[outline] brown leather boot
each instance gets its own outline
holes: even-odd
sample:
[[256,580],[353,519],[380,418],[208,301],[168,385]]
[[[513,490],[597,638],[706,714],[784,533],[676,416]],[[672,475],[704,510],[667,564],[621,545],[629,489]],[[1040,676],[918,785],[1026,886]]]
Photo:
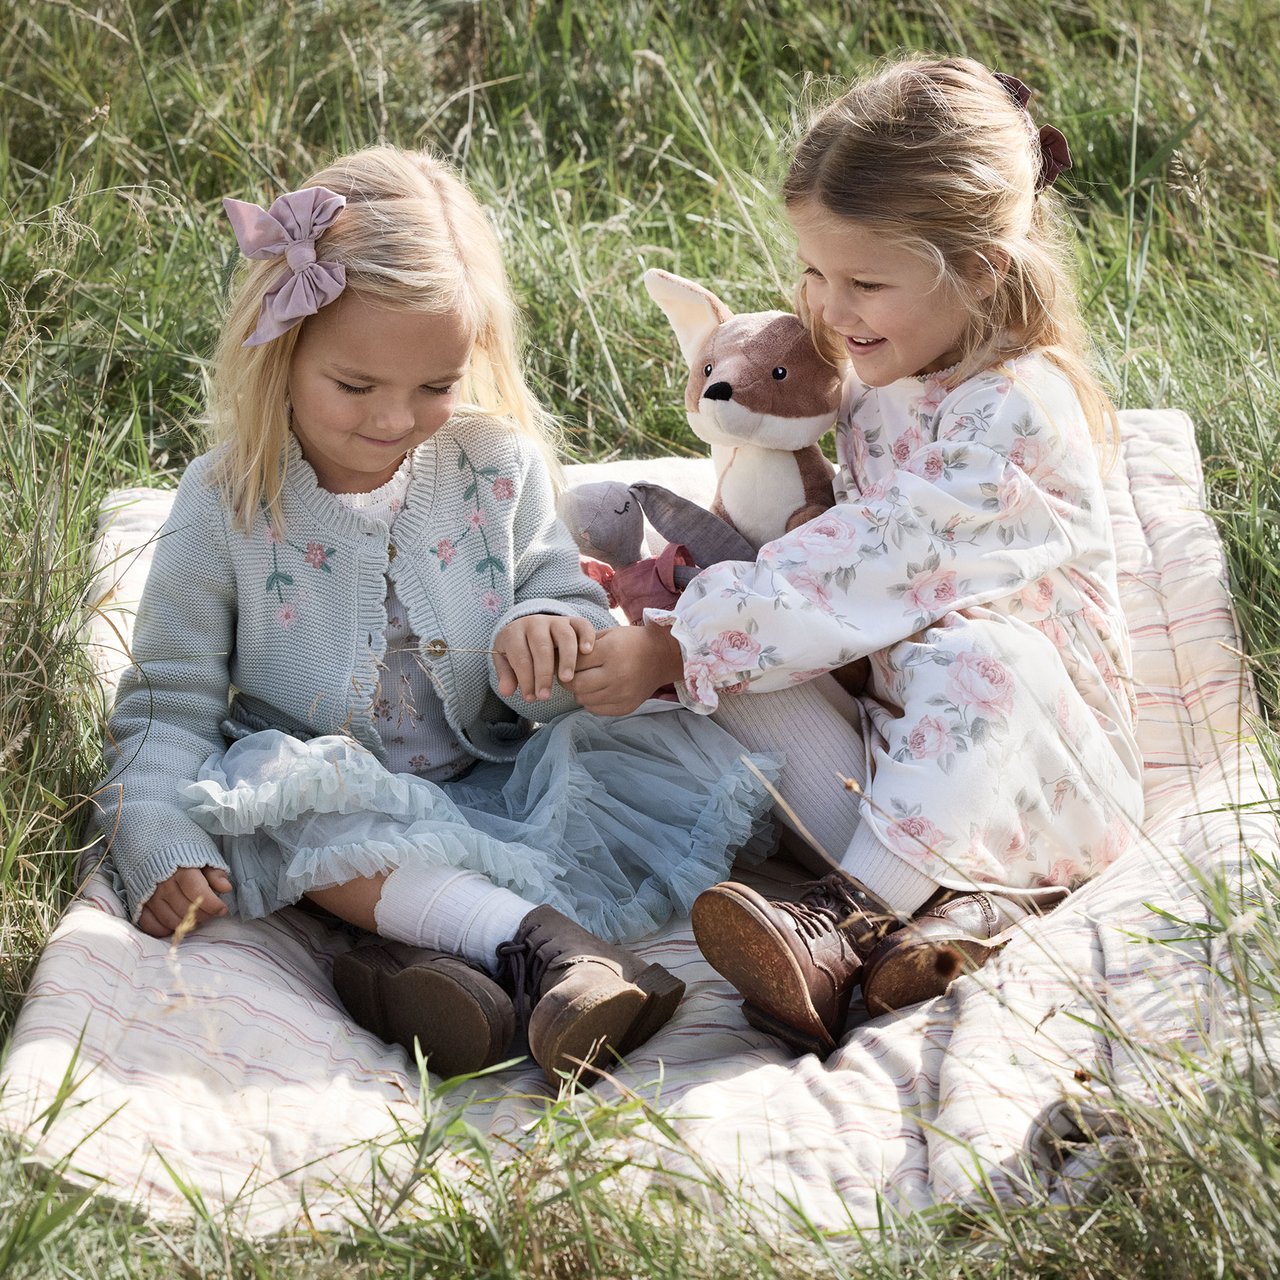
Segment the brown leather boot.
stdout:
[[808,885],[800,901],[769,899],[739,882],[723,882],[700,894],[691,913],[695,937],[707,961],[744,996],[743,1012],[749,1022],[799,1049],[825,1056],[833,1049],[865,956],[898,921],[884,904],[839,872]]
[[1005,896],[992,893],[961,893],[945,890],[930,900],[912,922],[884,939],[865,959],[862,974],[862,995],[869,1014],[881,1014],[943,994],[955,978],[980,967],[1007,943],[1016,926],[1028,918],[1046,913],[1066,896],[1065,889],[1061,895],[1032,897]]
[[389,1042],[402,1044],[412,1055],[415,1039],[432,1071],[447,1078],[473,1072],[497,1062],[508,1049],[515,1031],[515,1013],[511,999],[490,977],[456,956],[399,942],[382,940],[359,945],[335,959],[332,978],[339,998],[356,1023]]
[[588,1084],[598,1077],[589,1067],[607,1058],[620,1058],[647,1040],[673,1016],[686,986],[660,965],[649,963],[623,948],[602,941],[553,908],[544,905],[526,915],[513,941],[499,945],[498,956],[521,1015],[526,1021],[530,1051],[551,1084],[558,1085],[562,1076],[581,1072],[581,1079]]

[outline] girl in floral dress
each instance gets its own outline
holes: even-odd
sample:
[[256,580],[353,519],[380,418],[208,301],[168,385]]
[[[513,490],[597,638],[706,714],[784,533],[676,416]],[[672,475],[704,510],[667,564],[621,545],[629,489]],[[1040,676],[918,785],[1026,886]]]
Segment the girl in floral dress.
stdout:
[[[747,1017],[801,1048],[831,1049],[857,984],[874,1012],[939,993],[962,966],[979,963],[1018,921],[1108,865],[1129,843],[1142,817],[1142,791],[1129,651],[1100,471],[1115,415],[1089,369],[1053,180],[1071,161],[1062,133],[1033,123],[1024,84],[966,59],[905,60],[857,84],[818,115],[797,148],[783,192],[803,268],[796,301],[821,350],[848,369],[838,435],[837,503],[827,514],[763,547],[755,563],[725,563],[700,573],[671,612],[648,611],[645,626],[603,636],[574,683],[583,706],[625,713],[659,681],[677,680],[686,707],[712,714],[743,742],[785,754],[782,795],[828,872],[799,903],[774,902],[735,882],[712,887],[694,906],[694,929],[707,958],[743,992]],[[866,658],[868,675],[850,696],[827,673]]]
[[189,465],[158,543],[136,622],[132,657],[111,717],[98,820],[134,920],[161,938],[228,914],[257,918],[304,899],[379,936],[338,959],[334,984],[355,1019],[388,1039],[420,1046],[437,1072],[474,1071],[506,1055],[522,1013],[531,1052],[551,1081],[607,1054],[627,1054],[672,1017],[684,984],[613,943],[647,934],[726,874],[737,849],[761,843],[769,796],[735,741],[712,722],[657,700],[622,721],[581,712],[570,691],[577,663],[612,619],[554,511],[546,421],[528,391],[518,362],[514,313],[496,239],[476,201],[440,160],[383,146],[340,159],[265,210],[236,200],[225,203],[248,263],[233,295],[215,362],[212,410],[216,447]]

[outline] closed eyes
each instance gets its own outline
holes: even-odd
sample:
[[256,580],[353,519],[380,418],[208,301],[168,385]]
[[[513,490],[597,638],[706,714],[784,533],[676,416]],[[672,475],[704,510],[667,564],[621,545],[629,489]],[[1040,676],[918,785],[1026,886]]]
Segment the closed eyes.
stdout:
[[[870,293],[878,291],[886,286],[880,283],[865,281],[855,278],[850,278],[848,282],[850,286],[861,291]],[[806,265],[803,274],[820,282],[825,281],[825,277],[815,268]]]
[[[356,396],[368,394],[374,389],[372,385],[358,386],[335,379],[337,387],[344,393]],[[450,394],[457,384],[452,383],[444,386],[424,385],[419,389],[434,395],[442,396]]]

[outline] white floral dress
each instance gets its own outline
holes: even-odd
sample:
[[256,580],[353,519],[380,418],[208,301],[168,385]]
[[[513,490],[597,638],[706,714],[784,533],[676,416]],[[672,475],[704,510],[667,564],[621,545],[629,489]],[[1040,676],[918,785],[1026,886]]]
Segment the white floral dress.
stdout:
[[712,712],[721,696],[782,689],[867,655],[872,673],[861,697],[869,779],[860,815],[883,844],[938,883],[961,886],[987,882],[1023,888],[1076,883],[1100,871],[1129,844],[1142,817],[1142,793],[1128,637],[1117,593],[1115,557],[1095,448],[1071,383],[1045,358],[1035,353],[946,390],[936,376],[908,378],[879,389],[850,384],[838,425],[837,504],[828,513],[761,548],[756,564],[726,563],[700,573],[671,612],[649,611],[649,620],[670,625],[686,656],[682,701],[697,711]]

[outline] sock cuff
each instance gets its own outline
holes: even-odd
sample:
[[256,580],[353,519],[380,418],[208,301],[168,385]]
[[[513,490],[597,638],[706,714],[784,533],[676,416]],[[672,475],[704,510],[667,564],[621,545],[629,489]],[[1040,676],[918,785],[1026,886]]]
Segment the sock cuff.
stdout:
[[856,878],[874,895],[894,911],[904,914],[914,914],[941,886],[881,843],[864,822],[859,825],[841,863],[841,868]]

